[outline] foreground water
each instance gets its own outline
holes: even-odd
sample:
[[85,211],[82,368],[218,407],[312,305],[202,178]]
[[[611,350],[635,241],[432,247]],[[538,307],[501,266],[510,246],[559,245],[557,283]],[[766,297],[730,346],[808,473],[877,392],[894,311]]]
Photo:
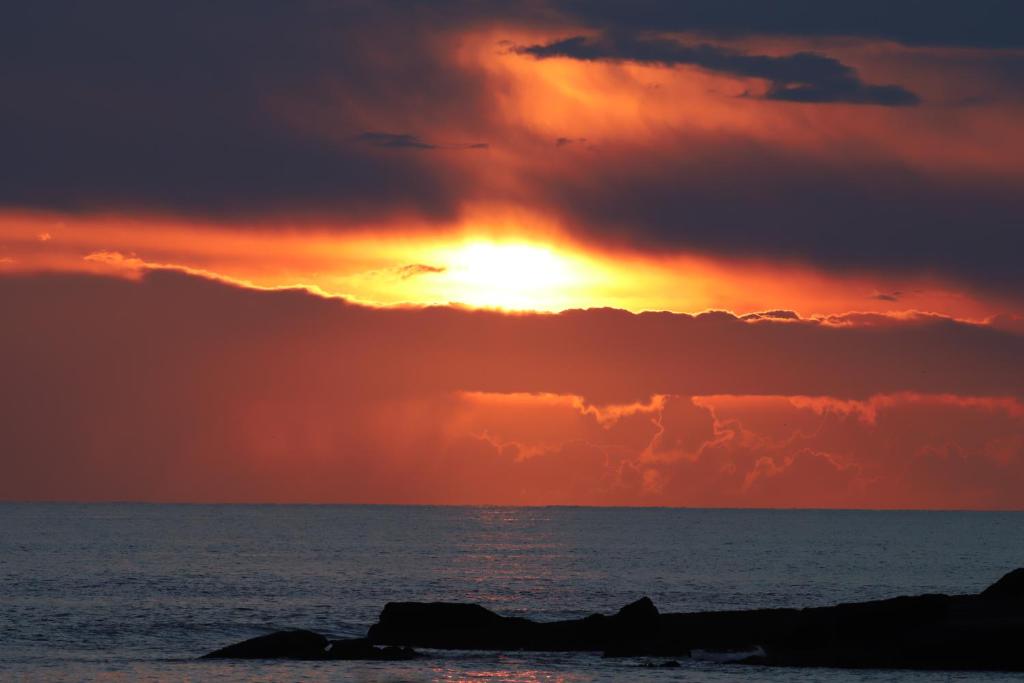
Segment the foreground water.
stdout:
[[307,628],[338,637],[363,635],[388,600],[444,600],[477,602],[504,614],[544,619],[580,617],[595,611],[611,612],[645,594],[663,611],[819,605],[924,592],[973,593],[1024,562],[1024,513],[695,510],[563,508],[463,508],[379,506],[140,505],[0,504],[0,677],[4,680],[60,681],[574,681],[767,681],[1020,680],[1010,675],[766,669],[683,659],[679,670],[642,669],[640,659],[604,660],[595,654],[430,653],[423,659],[405,663],[318,662],[304,663],[201,662],[194,658],[216,647],[276,629]]

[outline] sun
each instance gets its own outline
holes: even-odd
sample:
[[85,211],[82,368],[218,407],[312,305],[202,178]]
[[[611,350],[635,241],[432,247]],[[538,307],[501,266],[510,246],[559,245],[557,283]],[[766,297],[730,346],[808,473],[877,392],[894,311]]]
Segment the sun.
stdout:
[[579,291],[592,284],[593,274],[581,259],[558,252],[547,246],[522,242],[509,243],[477,241],[457,246],[441,255],[445,270],[441,278],[452,301],[478,307],[489,307],[513,310],[559,310],[573,305]]
[[661,271],[627,253],[609,253],[565,240],[549,239],[544,241],[524,236],[499,238],[476,235],[443,236],[410,234],[388,240],[376,239],[348,243],[331,254],[340,263],[348,258],[351,270],[347,274],[339,265],[322,289],[372,305],[454,305],[497,310],[550,312],[608,306],[632,310],[644,310],[645,293],[663,291]]

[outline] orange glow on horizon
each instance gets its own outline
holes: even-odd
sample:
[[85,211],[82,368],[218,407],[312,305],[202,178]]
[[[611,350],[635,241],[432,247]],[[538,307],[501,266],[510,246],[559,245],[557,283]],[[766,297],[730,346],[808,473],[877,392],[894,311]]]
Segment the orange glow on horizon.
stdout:
[[956,284],[909,274],[901,278],[856,272],[825,272],[800,264],[743,260],[677,252],[658,255],[579,243],[564,235],[554,223],[534,215],[479,209],[448,231],[423,226],[374,232],[357,226],[315,225],[294,230],[109,216],[75,216],[25,213],[0,215],[0,273],[42,271],[107,273],[131,276],[146,267],[171,267],[260,288],[299,287],[369,305],[461,305],[471,307],[555,312],[572,308],[613,307],[632,311],[657,310],[692,313],[724,309],[738,314],[779,309],[793,310],[804,317],[861,311],[883,313],[923,311],[979,322],[1002,313],[1017,313],[1017,302],[967,290]]
[[518,241],[504,242],[469,240],[462,244],[446,245],[426,249],[427,263],[438,264],[413,286],[421,296],[432,291],[434,298],[476,307],[515,310],[557,311],[579,306],[617,276],[608,268],[580,255],[548,245]]

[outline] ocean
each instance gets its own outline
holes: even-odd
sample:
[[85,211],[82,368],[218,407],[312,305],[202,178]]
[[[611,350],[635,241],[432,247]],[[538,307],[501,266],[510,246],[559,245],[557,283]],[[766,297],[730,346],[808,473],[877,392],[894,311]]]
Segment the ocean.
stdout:
[[398,681],[575,682],[606,681],[1020,681],[1020,675],[764,668],[683,658],[679,669],[644,669],[644,658],[602,659],[600,654],[437,652],[407,663],[196,661],[205,652],[246,638],[285,628],[308,628],[336,638],[362,636],[388,600],[475,601],[502,614],[544,619],[576,618],[595,612],[611,613],[646,594],[663,612],[827,604],[929,592],[975,593],[1024,562],[1024,513],[873,511],[837,511],[287,505],[64,504],[0,503],[0,681],[355,681],[369,683]]

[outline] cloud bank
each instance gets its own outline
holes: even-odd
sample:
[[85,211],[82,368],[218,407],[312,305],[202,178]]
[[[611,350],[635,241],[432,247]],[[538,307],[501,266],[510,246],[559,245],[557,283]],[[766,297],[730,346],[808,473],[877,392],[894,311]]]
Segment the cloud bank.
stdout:
[[493,502],[603,504],[1019,507],[1024,455],[1021,433],[1024,387],[1024,338],[1017,333],[940,318],[853,317],[822,322],[774,317],[745,321],[724,313],[694,316],[598,310],[516,315],[448,308],[372,309],[296,291],[257,291],[171,271],[153,271],[136,281],[89,276],[43,275],[0,278],[0,307],[5,317],[0,401],[3,480],[0,498],[401,502]]
[[[47,0],[5,4],[0,11],[0,50],[12,67],[0,74],[6,104],[0,111],[0,211],[42,210],[136,218],[141,232],[146,215],[212,221],[242,229],[302,230],[309,222],[343,230],[458,229],[479,207],[524,208],[581,241],[646,250],[801,262],[820,269],[923,274],[1018,297],[1024,271],[1018,262],[1022,188],[1019,80],[1019,2],[856,3],[760,2],[577,2],[550,0],[520,6],[483,2],[249,2],[244,13],[225,3],[116,1],[89,4]],[[763,94],[744,98],[750,78],[766,83]],[[554,54],[574,58],[575,70],[552,64]],[[642,74],[620,64],[646,65]]]
[[687,65],[740,77],[763,79],[770,83],[764,98],[770,100],[815,103],[837,102],[891,106],[917,105],[920,100],[914,93],[897,85],[870,85],[861,81],[855,70],[833,58],[811,52],[801,52],[784,56],[752,55],[708,44],[687,45],[676,40],[611,33],[594,37],[576,36],[549,43],[517,47],[516,52],[542,59],[561,57],[588,61],[605,60],[630,61],[670,66]]

